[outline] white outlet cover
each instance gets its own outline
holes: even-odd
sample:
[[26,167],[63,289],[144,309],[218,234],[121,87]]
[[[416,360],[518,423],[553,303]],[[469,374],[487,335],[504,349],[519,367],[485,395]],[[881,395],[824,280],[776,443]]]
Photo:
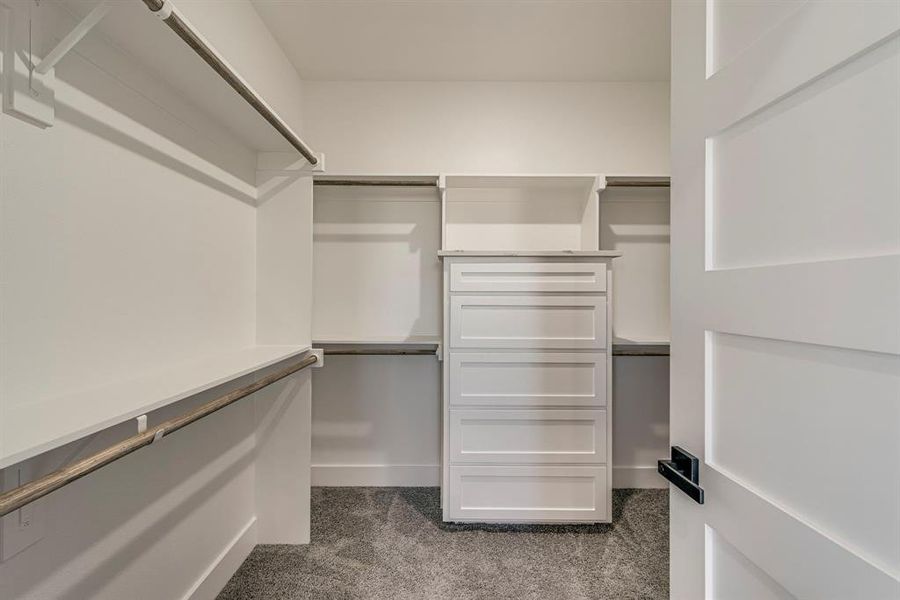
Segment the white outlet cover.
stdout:
[[[0,518],[0,562],[6,561],[40,541],[44,536],[43,500],[37,500],[29,505]],[[7,491],[31,480],[33,475],[30,468],[27,464],[9,467],[3,471],[0,480],[0,490]]]

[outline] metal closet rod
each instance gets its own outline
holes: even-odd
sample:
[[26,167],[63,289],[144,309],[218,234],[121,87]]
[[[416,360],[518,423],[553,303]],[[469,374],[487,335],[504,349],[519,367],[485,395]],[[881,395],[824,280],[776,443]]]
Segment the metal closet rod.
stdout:
[[332,179],[328,180],[314,179],[313,184],[317,186],[369,186],[392,187],[437,187],[437,181],[406,180],[370,179]]
[[218,397],[181,416],[168,420],[153,428],[125,439],[94,454],[0,495],[0,517],[12,512],[113,462],[176,431],[315,363],[319,359],[314,355],[308,355],[295,364],[270,374],[250,384]]
[[326,356],[341,355],[364,356],[395,355],[428,355],[432,356],[436,355],[437,350],[432,348],[385,348],[363,349],[340,349],[328,349],[322,350]]
[[[373,186],[396,187],[437,187],[437,181],[431,181],[400,179],[339,179],[314,179],[314,186]],[[651,187],[666,188],[670,187],[670,177],[620,176],[611,176],[606,178],[606,187]]]
[[167,0],[142,0],[149,10],[156,13],[165,9],[171,12],[161,19],[208,64],[300,153],[313,166],[318,165],[318,159],[312,150],[278,116],[254,91],[250,89],[240,76],[236,73],[203,41],[201,37],[182,20],[177,13],[166,7]]
[[671,186],[670,177],[623,176],[608,176],[606,179],[606,187],[654,187],[667,188]]

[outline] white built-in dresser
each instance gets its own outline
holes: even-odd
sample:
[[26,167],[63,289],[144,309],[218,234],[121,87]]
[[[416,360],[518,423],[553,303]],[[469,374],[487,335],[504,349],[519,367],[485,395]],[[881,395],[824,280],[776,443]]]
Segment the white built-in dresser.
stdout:
[[599,251],[598,191],[604,186],[603,177],[583,175],[525,176],[445,175],[440,177],[443,221],[444,324],[443,331],[443,430],[442,500],[444,520],[511,523],[606,522],[611,521],[611,368],[612,260],[620,253]]

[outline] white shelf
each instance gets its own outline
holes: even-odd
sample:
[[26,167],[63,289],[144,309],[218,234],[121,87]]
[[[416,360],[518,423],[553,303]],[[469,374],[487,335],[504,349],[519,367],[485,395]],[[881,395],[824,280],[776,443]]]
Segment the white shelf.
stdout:
[[447,188],[469,189],[474,188],[486,188],[490,189],[507,188],[560,189],[581,189],[590,190],[602,186],[603,177],[595,174],[499,174],[495,175],[477,174],[443,174],[442,178],[443,186]]
[[392,337],[388,336],[365,339],[338,339],[326,340],[318,339],[314,341],[315,348],[320,348],[328,355],[357,355],[361,356],[376,355],[435,354],[440,346],[440,338],[436,336],[424,336]]
[[[201,58],[141,2],[113,2],[113,9],[100,22],[72,51],[108,69],[106,60],[119,65],[122,55],[127,55],[144,68],[140,73],[110,73],[131,87],[154,102],[165,106],[191,130],[202,117],[206,122],[201,131],[193,131],[192,135],[200,136],[213,135],[212,143],[218,143],[227,138],[236,140],[250,150],[294,152],[290,144]],[[73,25],[87,14],[96,2],[46,3],[58,7],[57,13],[67,22],[54,27],[52,34],[58,39],[70,31]],[[182,107],[170,107],[170,91],[194,106],[190,113],[182,113]],[[256,81],[252,72],[243,72],[248,84],[252,89]],[[205,35],[205,23],[192,23]],[[206,40],[215,48],[216,40],[214,35]],[[234,58],[227,53],[224,57],[230,63]],[[190,21],[190,10],[183,15]],[[223,138],[219,138],[218,128],[222,130]],[[49,24],[42,21],[41,28]],[[285,109],[275,106],[276,111]]]
[[381,174],[377,175],[353,174],[323,173],[314,176],[314,184],[334,184],[351,186],[356,185],[382,185],[396,182],[403,185],[437,186],[439,176],[424,174]]
[[670,188],[670,176],[666,175],[643,175],[639,176],[629,175],[606,175],[606,188]]
[[347,346],[351,345],[382,346],[389,345],[393,346],[406,345],[416,346],[433,345],[440,343],[440,336],[426,336],[414,335],[412,336],[382,336],[370,338],[365,338],[349,339],[345,337],[331,337],[323,336],[315,337],[313,343],[313,347],[333,346],[340,345]]
[[622,251],[582,250],[557,250],[535,251],[495,251],[473,250],[441,250],[437,252],[439,257],[596,257],[615,258],[623,255]]
[[670,342],[667,340],[646,340],[642,341],[617,338],[613,340],[612,348],[614,356],[669,356],[670,352]]
[[[308,351],[310,347],[290,346],[254,346],[205,357],[127,381],[120,381],[98,389],[82,390],[64,397],[54,397],[8,409],[3,416],[1,469],[7,467],[102,430],[171,404]],[[20,427],[20,423],[27,423],[29,427]]]

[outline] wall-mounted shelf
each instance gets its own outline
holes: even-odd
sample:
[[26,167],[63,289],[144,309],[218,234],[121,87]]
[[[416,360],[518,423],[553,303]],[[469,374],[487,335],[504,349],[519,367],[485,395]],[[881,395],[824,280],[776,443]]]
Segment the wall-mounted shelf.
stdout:
[[622,256],[622,251],[588,250],[566,250],[504,251],[466,250],[441,250],[437,253],[439,257],[558,257],[599,257],[614,258]]
[[670,356],[670,344],[667,342],[630,342],[620,343],[614,342],[612,345],[612,352],[613,356]]
[[[0,468],[15,464],[84,437],[179,401],[217,386],[309,351],[309,347],[289,346],[252,346],[192,360],[161,371],[95,389],[81,390],[68,395],[64,398],[55,397],[6,408],[4,413],[2,439],[3,443]],[[27,422],[28,428],[15,425]]]
[[360,175],[324,174],[314,176],[313,182],[315,186],[328,187],[438,187],[438,175],[412,175],[408,174],[388,175]]
[[440,342],[440,337],[436,335],[384,336],[353,338],[334,336],[328,336],[321,335],[314,336],[313,343],[314,347],[325,347],[329,345],[357,345],[361,344],[378,345],[419,345],[436,344]]
[[328,355],[435,355],[440,349],[440,338],[436,336],[388,337],[361,339],[317,339],[312,343],[315,347],[320,348]]
[[[206,23],[187,24],[192,11],[189,4],[178,3],[177,12],[164,21],[152,11],[155,7],[141,1],[135,0],[127,2],[111,2],[111,9],[102,15],[102,20],[90,18],[96,2],[42,2],[31,11],[38,21],[33,29],[43,34],[37,53],[38,60],[51,52],[56,43],[76,31],[82,30],[82,36],[66,49],[105,70],[150,102],[162,106],[194,135],[216,143],[235,141],[252,151],[282,151],[294,153],[297,149],[285,136],[292,138],[295,145],[299,139],[288,123],[288,114],[277,115],[275,111],[289,109],[283,105],[269,107],[273,100],[253,88],[255,82],[252,71],[236,73],[230,62],[240,62],[236,56],[222,56],[214,68],[205,61],[211,58],[207,52],[202,59],[198,53],[208,50],[219,57],[215,44],[221,37],[214,31],[205,30]],[[191,34],[181,27],[178,34],[172,30],[173,17],[185,13],[176,25],[196,28],[208,48],[188,44],[178,36]],[[61,73],[71,67],[66,63],[79,60],[67,54],[55,67]],[[145,69],[124,68],[123,56],[128,56]],[[143,123],[153,130],[155,122]],[[85,24],[92,28],[89,34],[84,30]],[[230,85],[239,81],[240,90]],[[253,97],[260,101],[251,104]],[[186,98],[193,108],[182,100]]]
[[[535,188],[576,188],[595,185],[598,175],[588,174],[560,175],[556,174],[540,175],[486,175],[444,174],[444,187],[475,188],[530,187]],[[316,175],[313,184],[324,186],[417,186],[422,187],[439,186],[440,175],[420,174],[383,174],[377,175],[332,173]],[[670,187],[670,176],[605,176],[605,186],[601,181],[600,189],[617,187]]]
[[602,179],[596,174],[442,174],[440,186],[446,188],[469,189],[524,189],[591,190],[595,191],[602,186]]

